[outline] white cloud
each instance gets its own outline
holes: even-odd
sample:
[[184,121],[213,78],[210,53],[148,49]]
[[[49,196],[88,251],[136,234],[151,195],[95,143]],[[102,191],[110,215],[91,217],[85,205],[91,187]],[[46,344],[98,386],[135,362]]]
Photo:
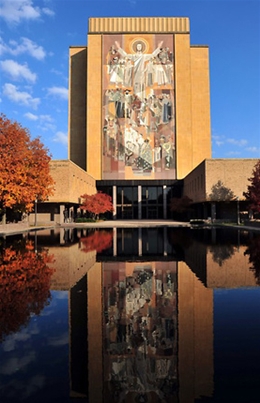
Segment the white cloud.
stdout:
[[40,103],[40,99],[38,98],[34,98],[27,92],[23,91],[19,91],[19,89],[14,85],[10,83],[6,83],[3,87],[3,93],[7,98],[16,103],[32,107],[33,109],[37,109],[37,108]]
[[55,132],[56,128],[56,125],[54,124],[49,123],[45,122],[42,122],[40,127],[38,128],[42,130],[42,131],[49,132]]
[[248,143],[247,140],[244,139],[238,140],[232,138],[228,138],[227,141],[228,143],[239,146],[239,147],[243,147],[244,146]]
[[39,120],[40,121],[45,122],[49,122],[47,123],[53,122],[53,118],[49,115],[37,115],[30,112],[28,112],[23,115],[30,120],[35,121]]
[[20,331],[20,332],[9,335],[9,336],[3,345],[3,351],[8,352],[13,351],[16,347],[17,342],[21,342],[20,341],[24,342],[30,339],[30,334],[25,330]]
[[66,133],[59,131],[55,134],[55,136],[53,140],[55,142],[60,143],[66,146],[67,146],[68,142],[68,138]]
[[224,136],[216,135],[212,135],[212,139],[214,140],[218,140],[223,139]]
[[41,15],[53,16],[55,15],[54,11],[46,7],[41,8],[34,5],[34,0],[1,0],[0,15],[7,23],[19,24],[24,20],[35,20],[40,19]]
[[[216,146],[221,146],[228,143],[229,144],[240,147],[245,147],[248,143],[249,142],[245,139],[226,138],[224,135],[212,135],[212,140],[215,142]],[[234,154],[241,154],[238,152],[234,152]]]
[[223,145],[225,142],[226,141],[225,136],[221,135],[213,135],[211,136],[212,138],[212,142],[215,142],[216,145],[219,146]]
[[226,155],[231,156],[236,156],[241,155],[241,152],[235,151],[231,151],[227,153],[226,154]]
[[48,343],[48,345],[55,346],[60,346],[67,345],[69,340],[68,333],[69,332],[65,332],[59,336],[49,338]]
[[50,72],[55,74],[59,76],[62,76],[63,78],[64,75],[62,71],[52,68],[50,71]]
[[254,153],[258,153],[260,157],[260,148],[256,147],[247,147],[246,150],[247,151]]
[[40,118],[38,116],[29,112],[27,113],[25,113],[24,116],[30,120],[35,121],[36,121]]
[[5,60],[0,62],[1,69],[14,80],[24,79],[30,82],[35,83],[37,78],[37,76],[35,73],[31,72],[27,65],[28,64],[20,64],[13,60],[8,59],[10,60]]
[[39,7],[35,7],[32,0],[2,0],[2,4],[0,10],[0,16],[8,22],[11,23],[19,23],[23,20],[33,20],[38,19],[41,15]]
[[50,9],[45,7],[45,8],[42,9],[42,12],[47,15],[52,17],[53,16],[55,15],[54,11]]
[[217,146],[220,146],[224,144],[224,143],[225,142],[216,140],[215,142]]
[[5,361],[0,367],[0,373],[4,375],[11,375],[17,372],[18,367],[21,372],[27,365],[35,360],[36,356],[35,352],[33,351],[29,351],[31,352],[22,357],[12,356]]
[[22,36],[20,44],[16,41],[12,40],[9,41],[9,44],[5,44],[2,38],[0,38],[0,54],[8,53],[14,56],[17,56],[21,54],[27,54],[37,59],[38,60],[42,60],[46,57],[46,53],[43,47],[37,44],[28,38]]
[[54,298],[59,300],[68,299],[68,291],[53,291],[53,296]]
[[31,395],[36,394],[39,389],[43,389],[45,385],[46,381],[45,375],[37,374],[32,377],[28,379],[24,388],[25,389],[20,388],[22,389],[19,388],[22,395],[22,400],[27,400]]
[[47,122],[53,122],[53,118],[49,115],[41,115],[39,116],[40,120]]
[[64,87],[55,87],[55,86],[47,89],[48,95],[60,98],[61,99],[67,100],[68,98],[68,89]]
[[4,42],[1,36],[0,39],[0,55],[1,55],[6,52],[8,48],[6,44]]

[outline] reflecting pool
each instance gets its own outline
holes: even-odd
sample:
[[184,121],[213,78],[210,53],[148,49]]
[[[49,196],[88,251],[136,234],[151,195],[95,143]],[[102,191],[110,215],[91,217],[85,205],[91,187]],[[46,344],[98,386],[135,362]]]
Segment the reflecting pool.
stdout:
[[139,403],[144,402],[182,403],[209,402],[258,402],[260,394],[260,233],[240,230],[173,228],[159,228],[67,229],[47,230],[0,238],[0,403],[37,402]]

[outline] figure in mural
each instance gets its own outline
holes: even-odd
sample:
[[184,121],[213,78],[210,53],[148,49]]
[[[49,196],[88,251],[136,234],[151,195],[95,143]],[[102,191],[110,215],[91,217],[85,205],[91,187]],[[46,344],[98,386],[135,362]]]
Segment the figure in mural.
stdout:
[[172,106],[169,94],[165,94],[163,93],[160,101],[162,108],[162,114],[161,119],[164,124],[169,122],[169,121],[171,118],[172,113],[171,108]]
[[163,156],[165,164],[164,168],[167,170],[168,170],[173,167],[174,155],[174,150],[173,145],[170,139],[166,139],[165,136],[161,136],[160,143],[161,141],[162,154],[162,158]]
[[143,45],[141,42],[136,45],[136,54],[127,54],[120,46],[119,42],[115,41],[115,44],[118,52],[125,60],[133,62],[133,67],[132,84],[135,94],[139,96],[140,99],[143,99],[145,95],[145,77],[144,70],[145,72],[146,63],[160,53],[160,50],[163,43],[162,40],[152,54],[147,54],[143,53]]
[[125,106],[124,117],[130,119],[131,117],[131,113],[132,107],[131,109],[132,101],[133,97],[132,96],[131,91],[127,89],[124,93],[124,104]]
[[104,127],[104,146],[105,154],[115,156],[115,153],[117,145],[117,136],[119,127],[118,126],[116,119],[112,116],[107,116],[106,119],[107,123]]
[[124,74],[124,62],[121,58],[120,55],[113,45],[109,51],[108,55],[107,60],[108,73],[110,77],[110,82],[113,83],[118,84],[123,82]]
[[152,149],[150,144],[149,139],[145,139],[141,147],[140,154],[140,158],[143,170],[146,171],[151,171],[152,169]]

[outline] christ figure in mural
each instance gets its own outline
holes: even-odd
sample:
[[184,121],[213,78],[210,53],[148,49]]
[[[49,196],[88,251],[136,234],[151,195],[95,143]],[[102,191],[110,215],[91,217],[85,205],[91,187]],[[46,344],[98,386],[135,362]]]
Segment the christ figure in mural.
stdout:
[[132,84],[134,93],[142,100],[145,96],[145,74],[146,62],[147,62],[158,55],[160,53],[163,42],[162,40],[152,54],[147,54],[143,53],[143,45],[141,42],[137,43],[136,48],[136,54],[128,54],[121,48],[119,42],[115,41],[116,48],[118,53],[128,61],[132,61],[133,65],[133,71]]

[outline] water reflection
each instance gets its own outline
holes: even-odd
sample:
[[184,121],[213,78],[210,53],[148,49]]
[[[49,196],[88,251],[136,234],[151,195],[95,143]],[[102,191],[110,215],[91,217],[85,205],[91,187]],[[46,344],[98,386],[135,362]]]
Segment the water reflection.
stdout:
[[[69,370],[62,383],[58,382],[55,388],[56,402],[76,401],[79,396],[82,401],[90,403],[103,402],[166,402],[191,403],[199,401],[222,401],[236,376],[232,367],[235,356],[229,355],[229,365],[225,362],[226,346],[225,332],[229,329],[228,343],[238,340],[238,332],[246,318],[247,338],[242,337],[243,362],[247,372],[251,370],[246,360],[253,362],[250,383],[244,380],[243,389],[250,387],[252,397],[257,396],[257,381],[254,377],[259,369],[260,350],[257,341],[260,337],[259,304],[259,254],[260,236],[253,232],[226,230],[199,230],[168,228],[115,228],[110,230],[88,230],[74,229],[43,231],[25,236],[9,237],[3,240],[0,265],[0,309],[2,344],[0,348],[0,361],[5,359],[12,334],[18,334],[31,325],[33,315],[38,315],[40,320],[46,320],[46,316],[55,311],[55,292],[68,292],[68,334],[62,333],[51,351],[52,371],[60,371],[60,351],[57,346],[63,345],[65,339],[69,341]],[[32,395],[33,400],[22,400],[42,402],[53,397],[52,390],[43,384]],[[6,393],[10,378],[0,363],[1,385],[2,391]],[[50,320],[50,328],[55,329],[62,315],[60,310]],[[241,302],[244,298],[244,308],[255,295],[246,317],[241,314]],[[38,356],[47,340],[44,331],[38,347]],[[239,402],[239,386],[231,389],[232,396]],[[6,403],[18,402],[20,397],[9,394]],[[227,323],[233,326],[224,325],[227,313],[232,309]],[[36,364],[42,368],[45,363],[41,360]],[[224,382],[225,377],[231,380],[229,385]],[[229,290],[240,290],[235,301],[236,293]],[[221,305],[226,298],[226,305]]]
[[253,235],[250,239],[248,246],[244,253],[244,254],[249,256],[249,261],[251,264],[250,270],[253,270],[256,280],[257,284],[260,285],[260,237],[253,237]]
[[48,250],[35,251],[34,242],[22,239],[16,241],[10,246],[5,246],[2,251],[0,258],[0,341],[4,340],[5,336],[13,332],[17,332],[21,327],[27,325],[32,314],[39,315],[42,310],[50,301],[50,291],[51,277],[54,270],[48,266],[53,262],[53,257],[48,254]]
[[177,286],[176,265],[168,262],[138,263],[140,264],[130,263],[126,265],[118,262],[103,264],[104,316],[104,359],[105,373],[104,382],[106,398],[110,401],[147,401],[149,395],[161,401],[172,401],[177,391]]

